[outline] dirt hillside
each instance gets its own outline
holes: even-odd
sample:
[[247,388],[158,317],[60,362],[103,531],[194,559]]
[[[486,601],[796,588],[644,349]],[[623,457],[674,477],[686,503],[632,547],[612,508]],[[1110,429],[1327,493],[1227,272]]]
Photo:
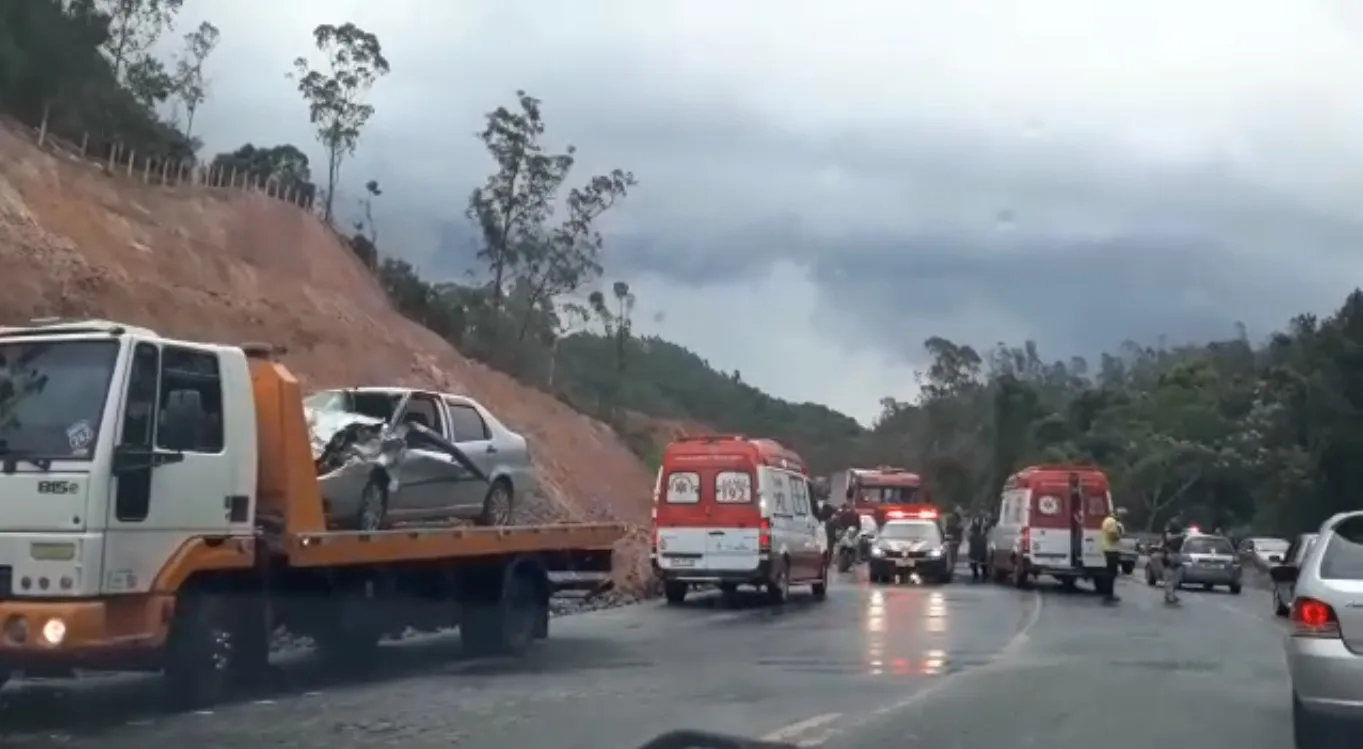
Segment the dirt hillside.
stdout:
[[628,585],[643,579],[651,476],[608,427],[576,412],[554,398],[468,360],[433,333],[399,316],[368,272],[319,220],[299,209],[260,194],[195,187],[152,187],[122,175],[109,176],[92,163],[40,151],[27,135],[0,128],[0,323],[15,324],[38,316],[97,317],[126,321],[190,340],[267,341],[287,347],[286,363],[311,387],[377,384],[417,385],[473,395],[531,441],[545,496],[526,509],[532,516],[570,520],[613,519],[638,526],[620,551]]

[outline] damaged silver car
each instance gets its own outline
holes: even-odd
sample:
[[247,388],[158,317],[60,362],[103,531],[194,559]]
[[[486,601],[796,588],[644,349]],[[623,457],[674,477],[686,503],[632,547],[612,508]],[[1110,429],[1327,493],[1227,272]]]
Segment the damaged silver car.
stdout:
[[405,388],[369,387],[321,391],[308,397],[304,404],[312,439],[313,454],[330,527],[375,530],[400,522],[470,521],[483,525],[511,525],[517,497],[534,491],[535,481],[526,439],[506,427],[477,402],[467,397]]

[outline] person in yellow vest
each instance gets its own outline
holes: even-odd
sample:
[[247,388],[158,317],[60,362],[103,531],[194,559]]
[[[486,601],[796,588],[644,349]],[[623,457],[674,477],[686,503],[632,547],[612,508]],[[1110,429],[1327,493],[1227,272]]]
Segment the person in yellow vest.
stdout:
[[1104,579],[1100,586],[1103,596],[1103,604],[1115,604],[1120,600],[1115,591],[1120,563],[1120,543],[1124,530],[1122,524],[1111,510],[1103,521],[1100,533],[1100,547],[1105,559],[1105,569]]

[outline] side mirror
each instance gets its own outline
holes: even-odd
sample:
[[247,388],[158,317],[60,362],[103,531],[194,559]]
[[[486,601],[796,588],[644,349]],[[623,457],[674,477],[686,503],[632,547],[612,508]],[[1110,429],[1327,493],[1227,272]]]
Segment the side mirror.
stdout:
[[1279,564],[1270,568],[1269,575],[1274,583],[1293,583],[1297,580],[1300,570],[1296,565],[1283,565]]
[[1281,555],[1275,554],[1271,554],[1268,558],[1269,563],[1274,564],[1281,564],[1283,560]]

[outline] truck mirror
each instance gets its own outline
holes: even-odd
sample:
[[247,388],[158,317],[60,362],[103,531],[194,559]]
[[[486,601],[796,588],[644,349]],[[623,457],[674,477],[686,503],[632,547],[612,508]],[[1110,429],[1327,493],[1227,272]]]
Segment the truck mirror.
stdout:
[[114,475],[124,475],[151,468],[153,451],[149,446],[123,444],[115,447],[112,458],[111,470]]

